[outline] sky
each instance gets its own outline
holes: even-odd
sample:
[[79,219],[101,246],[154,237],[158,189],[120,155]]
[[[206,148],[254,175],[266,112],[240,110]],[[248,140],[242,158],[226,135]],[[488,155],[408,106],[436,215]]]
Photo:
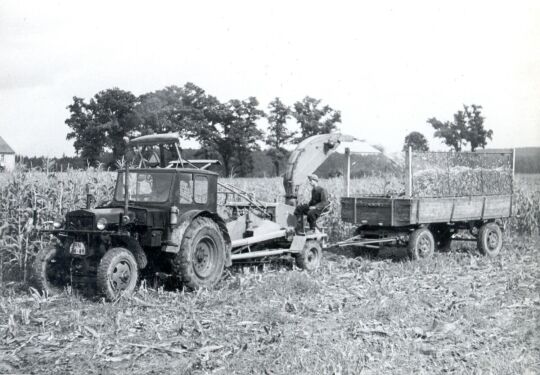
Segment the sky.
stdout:
[[74,155],[73,144],[65,139],[69,129],[63,121],[70,116],[67,107],[75,96],[88,99],[101,90],[118,87],[138,95],[191,81],[223,101],[255,96],[264,108],[277,96],[289,105],[309,95],[342,112],[341,131],[383,146],[388,151],[400,151],[407,133],[420,130],[426,136],[432,149],[445,149],[426,120],[432,117],[447,121],[464,104],[482,104],[486,128],[493,130],[494,136],[488,147],[540,146],[540,1],[535,1],[324,1],[101,1],[24,1],[0,0],[0,134],[18,154],[33,156]]

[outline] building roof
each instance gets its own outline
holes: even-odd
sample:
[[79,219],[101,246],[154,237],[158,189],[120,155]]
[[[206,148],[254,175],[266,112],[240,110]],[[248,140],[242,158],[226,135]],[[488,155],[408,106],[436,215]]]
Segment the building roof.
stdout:
[[4,140],[0,135],[0,154],[15,154],[15,152]]

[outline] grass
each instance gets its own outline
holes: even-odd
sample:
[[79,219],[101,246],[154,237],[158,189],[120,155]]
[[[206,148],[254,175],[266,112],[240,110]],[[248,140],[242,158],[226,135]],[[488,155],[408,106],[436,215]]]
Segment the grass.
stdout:
[[45,298],[16,284],[4,286],[0,300],[0,372],[53,374],[64,373],[114,374],[161,373],[200,374],[260,373],[345,374],[427,374],[446,372],[464,374],[534,374],[540,372],[539,311],[539,240],[509,240],[498,259],[481,257],[475,250],[460,247],[425,261],[411,262],[403,259],[355,257],[350,251],[327,251],[320,270],[312,273],[299,272],[288,259],[265,266],[265,270],[257,271],[253,268],[232,268],[215,289],[189,293],[141,287],[133,298],[113,303],[88,300],[68,293],[58,297]]

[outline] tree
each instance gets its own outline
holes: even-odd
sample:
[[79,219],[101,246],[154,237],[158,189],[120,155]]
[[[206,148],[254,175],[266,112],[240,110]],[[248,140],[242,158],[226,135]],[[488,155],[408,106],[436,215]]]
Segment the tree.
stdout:
[[106,147],[112,150],[113,158],[110,166],[115,166],[115,161],[121,158],[125,151],[125,144],[122,137],[131,135],[137,128],[138,122],[134,109],[138,99],[132,93],[116,88],[100,91],[86,104],[82,98],[74,97],[73,102],[67,107],[71,114],[65,123],[73,130],[67,134],[67,139],[75,139],[74,146],[76,151],[91,164],[95,164]]
[[143,134],[162,133],[166,133],[173,132],[176,127],[173,114],[177,104],[176,101],[177,99],[172,96],[167,87],[166,89],[144,94],[139,97],[139,104],[135,109],[141,122],[141,131]]
[[152,93],[141,95],[139,104],[136,109],[142,123],[142,132],[145,134],[158,133],[177,132],[181,135],[186,136],[193,136],[198,134],[198,129],[205,126],[213,117],[211,113],[219,105],[219,101],[214,97],[208,94],[201,88],[192,83],[187,82],[183,87],[174,86],[170,86]]
[[256,123],[260,118],[265,116],[264,112],[258,108],[258,102],[256,98],[251,97],[246,100],[238,100],[234,99],[222,104],[217,105],[206,112],[208,123],[204,126],[195,129],[193,133],[203,148],[211,152],[217,153],[220,157],[223,164],[225,174],[229,175],[234,169],[239,175],[244,176],[248,174],[252,171],[253,165],[252,152],[260,148],[256,142],[263,139],[263,133],[257,128]]
[[464,105],[464,111],[460,110],[454,114],[454,122],[447,121],[443,123],[435,118],[428,119],[427,122],[431,124],[435,130],[434,136],[443,139],[444,143],[456,151],[460,151],[469,143],[471,151],[475,151],[478,147],[484,148],[487,144],[487,139],[492,139],[493,131],[484,129],[483,123],[485,118],[481,114],[481,106],[472,104],[471,106]]
[[333,109],[327,105],[321,107],[321,100],[306,96],[303,100],[295,103],[292,115],[296,120],[300,126],[301,134],[295,141],[297,143],[308,137],[319,134],[326,134],[336,130],[338,123],[341,123],[341,112]]
[[89,106],[98,124],[98,126],[106,135],[106,139],[105,146],[112,150],[113,159],[110,166],[115,166],[117,160],[120,160],[125,153],[126,149],[126,144],[124,141],[124,137],[133,135],[139,124],[137,116],[134,109],[138,99],[130,92],[116,88],[100,91],[90,101]]
[[413,151],[424,152],[429,151],[429,148],[427,140],[423,134],[414,130],[405,137],[404,142],[403,151],[407,151],[411,147]]
[[492,139],[493,131],[490,129],[486,130],[483,125],[485,117],[484,118],[481,114],[482,107],[474,104],[469,107],[464,105],[465,114],[467,123],[467,141],[470,143],[471,151],[475,151],[480,146],[483,150],[487,144],[487,139]]
[[216,98],[208,94],[201,88],[192,83],[187,83],[182,87],[170,86],[158,91],[141,96],[139,105],[136,110],[142,122],[142,131],[145,135],[149,133],[176,132],[183,136],[197,140],[201,146],[201,152],[206,158],[217,157],[222,161],[225,174],[229,174],[234,170],[241,175],[250,174],[253,164],[251,152],[258,148],[257,141],[262,139],[262,132],[256,128],[256,123],[265,113],[257,108],[258,102],[254,97],[243,101],[239,100],[231,100],[226,103],[222,103]]
[[105,134],[100,130],[91,112],[88,108],[88,104],[86,104],[82,98],[77,97],[73,97],[73,103],[67,106],[71,114],[69,118],[64,121],[72,131],[68,133],[66,139],[70,140],[75,138],[74,145],[76,153],[86,160],[90,165],[94,165],[99,159],[101,153],[106,142]]
[[280,164],[288,154],[288,151],[282,147],[290,142],[295,133],[286,128],[286,121],[291,118],[291,111],[290,107],[284,104],[277,96],[269,105],[269,113],[267,118],[269,123],[268,132],[265,142],[270,148],[268,154],[273,162],[276,175],[280,176]]

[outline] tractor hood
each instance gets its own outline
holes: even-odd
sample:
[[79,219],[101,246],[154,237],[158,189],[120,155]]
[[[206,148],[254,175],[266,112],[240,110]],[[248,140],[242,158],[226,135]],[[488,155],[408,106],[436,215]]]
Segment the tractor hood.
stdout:
[[[97,229],[97,223],[101,218],[106,220],[108,229],[112,229],[120,224],[124,213],[124,209],[120,207],[101,207],[103,208],[85,209],[77,210],[70,212],[66,215],[65,228],[73,230],[79,229],[86,230],[93,230]],[[136,225],[159,227],[165,227],[169,214],[166,210],[162,209],[144,207],[130,206],[128,210],[128,215],[130,218],[130,223]]]

